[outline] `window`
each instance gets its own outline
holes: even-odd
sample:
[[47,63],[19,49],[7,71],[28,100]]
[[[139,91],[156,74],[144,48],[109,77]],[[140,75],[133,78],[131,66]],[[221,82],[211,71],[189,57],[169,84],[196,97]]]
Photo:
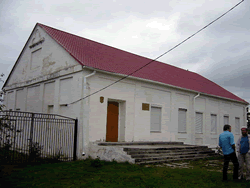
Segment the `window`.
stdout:
[[187,110],[185,109],[179,109],[178,114],[178,132],[182,133],[186,133],[186,116]]
[[202,133],[203,131],[203,113],[196,112],[196,122],[195,133]]
[[217,133],[217,115],[213,114],[211,114],[211,133]]
[[151,114],[150,131],[153,132],[160,132],[161,130],[161,109],[162,108],[158,107],[151,106]]
[[236,117],[235,120],[235,126],[236,134],[240,134],[240,118]]
[[229,124],[229,116],[224,116],[224,125]]

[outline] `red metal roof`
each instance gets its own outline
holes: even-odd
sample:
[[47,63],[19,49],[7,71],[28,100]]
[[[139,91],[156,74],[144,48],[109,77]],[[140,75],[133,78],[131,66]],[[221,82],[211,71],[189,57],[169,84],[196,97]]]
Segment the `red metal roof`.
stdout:
[[[121,50],[87,39],[62,31],[50,27],[39,23],[37,24],[41,27],[73,57],[82,65],[110,72],[122,74],[126,75],[130,74],[136,70],[153,60],[147,58],[137,55]],[[226,90],[220,86],[200,75],[196,73],[192,72],[170,65],[156,61],[153,62],[132,75],[132,76],[145,79],[159,82],[199,92],[213,95],[227,98],[247,103],[246,101]]]

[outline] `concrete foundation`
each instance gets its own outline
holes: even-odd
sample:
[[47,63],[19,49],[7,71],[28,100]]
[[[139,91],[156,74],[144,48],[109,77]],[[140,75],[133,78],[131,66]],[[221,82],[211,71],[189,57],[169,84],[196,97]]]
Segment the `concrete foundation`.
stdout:
[[88,153],[87,151],[88,156],[85,157],[91,156],[90,157],[94,159],[95,159],[99,157],[100,160],[108,161],[112,161],[114,160],[118,162],[128,162],[132,164],[136,163],[135,162],[135,159],[131,158],[131,156],[127,154],[127,153],[123,151],[123,147],[115,146],[99,146],[97,142],[91,142],[90,144],[89,142]]

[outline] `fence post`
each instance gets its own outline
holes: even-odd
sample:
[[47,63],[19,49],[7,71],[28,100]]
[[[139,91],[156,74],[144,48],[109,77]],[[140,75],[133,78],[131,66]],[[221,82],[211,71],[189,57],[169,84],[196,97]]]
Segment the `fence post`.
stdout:
[[[15,160],[15,152],[16,138],[17,135],[16,134],[17,129],[16,128],[17,124],[16,120],[12,122],[14,122],[15,129],[14,134],[14,141],[13,152],[14,150],[13,154],[13,158],[12,158],[14,162]],[[16,116],[16,113],[15,114]]]
[[73,156],[73,160],[76,161],[77,157],[76,155],[77,151],[77,135],[78,123],[78,119],[75,120],[74,133],[74,147]]
[[30,144],[29,149],[29,160],[31,160],[32,148],[33,134],[34,119],[34,113],[31,113],[31,125],[30,136],[29,141],[30,139],[30,143],[29,146]]

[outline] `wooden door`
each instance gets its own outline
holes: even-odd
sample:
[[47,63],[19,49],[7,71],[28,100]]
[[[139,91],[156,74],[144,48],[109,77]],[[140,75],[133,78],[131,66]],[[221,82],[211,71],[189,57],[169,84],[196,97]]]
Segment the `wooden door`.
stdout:
[[108,102],[107,113],[107,117],[106,134],[106,142],[117,142],[118,140],[118,126],[119,108],[119,103],[117,102]]

